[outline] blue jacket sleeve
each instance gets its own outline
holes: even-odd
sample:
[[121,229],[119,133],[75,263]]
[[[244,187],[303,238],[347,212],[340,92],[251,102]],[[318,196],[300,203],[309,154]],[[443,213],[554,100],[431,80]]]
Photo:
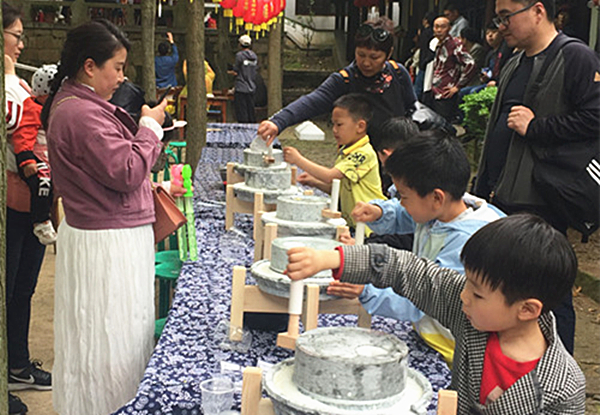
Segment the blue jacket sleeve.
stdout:
[[369,202],[378,206],[382,209],[383,213],[380,219],[368,223],[369,228],[374,232],[378,234],[403,234],[414,233],[416,225],[412,218],[401,205],[399,199],[391,199],[389,200],[374,200]]
[[370,284],[366,284],[359,298],[359,300],[367,312],[372,315],[376,315],[393,318],[399,320],[414,322],[418,322],[424,315],[410,300],[397,294],[390,287],[383,289],[377,288]]
[[346,93],[348,88],[340,74],[336,72],[330,75],[317,89],[310,93],[301,97],[273,115],[270,119],[278,128],[281,133],[285,128],[313,117],[331,111],[333,103],[335,100]]
[[178,49],[174,42],[171,44],[172,50],[172,54],[171,56],[173,64],[176,65],[178,62],[179,58]]

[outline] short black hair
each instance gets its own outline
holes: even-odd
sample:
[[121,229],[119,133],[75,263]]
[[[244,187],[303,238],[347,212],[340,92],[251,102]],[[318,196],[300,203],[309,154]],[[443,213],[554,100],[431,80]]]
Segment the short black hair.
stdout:
[[529,214],[516,214],[494,221],[478,230],[465,244],[461,254],[461,259],[466,271],[472,273],[493,290],[500,289],[508,305],[529,298],[535,298],[543,302],[543,311],[551,310],[561,303],[573,286],[577,271],[577,259],[574,251],[567,238],[539,217]]
[[170,43],[166,41],[162,41],[164,42],[159,43],[158,47],[158,51],[160,56],[166,56],[170,51]]
[[394,179],[403,181],[410,188],[415,190],[419,196],[424,197],[436,189],[440,189],[447,193],[455,200],[460,200],[466,191],[470,176],[470,164],[461,143],[455,138],[439,130],[427,130],[420,133],[400,145],[385,162],[385,169]]
[[470,27],[465,27],[467,28],[462,29],[460,33],[460,36],[464,38],[468,41],[472,43],[480,43],[480,38],[478,30],[474,28]]
[[341,108],[347,110],[354,121],[364,120],[369,123],[373,114],[371,106],[361,94],[357,93],[352,93],[341,96],[333,104],[333,108]]
[[491,31],[495,31],[495,32],[499,31],[499,28],[492,22],[486,26],[486,33],[491,30]]
[[555,0],[513,0],[511,1],[519,3],[525,6],[529,6],[537,2],[542,3],[545,9],[547,14],[547,18],[549,21],[553,21],[555,16],[556,10],[556,4]]
[[395,150],[401,143],[418,134],[419,130],[417,124],[408,117],[395,117],[387,120],[381,126],[380,134],[376,137],[370,137],[371,143],[377,152],[381,152],[385,149]]

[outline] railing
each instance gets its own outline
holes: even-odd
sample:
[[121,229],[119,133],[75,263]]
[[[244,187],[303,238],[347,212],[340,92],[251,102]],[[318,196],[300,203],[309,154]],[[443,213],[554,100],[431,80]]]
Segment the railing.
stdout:
[[[141,29],[141,4],[120,3],[88,2],[83,0],[67,1],[27,0],[16,1],[21,8],[24,24],[31,27],[50,28],[59,25],[69,27],[73,27],[94,18],[104,18],[128,31],[137,31]],[[156,29],[178,28],[184,30],[186,13],[184,0],[180,0],[179,6],[174,0],[161,4],[162,11],[161,16],[156,18]],[[213,3],[205,3],[208,10],[213,7]]]

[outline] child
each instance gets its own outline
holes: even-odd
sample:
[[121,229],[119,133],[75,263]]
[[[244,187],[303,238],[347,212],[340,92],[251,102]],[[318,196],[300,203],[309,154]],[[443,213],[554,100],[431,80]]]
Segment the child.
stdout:
[[383,198],[376,154],[369,141],[369,137],[366,133],[368,124],[372,114],[371,108],[360,94],[348,94],[339,98],[334,102],[332,115],[333,133],[339,148],[339,153],[333,168],[328,168],[315,163],[302,156],[298,150],[292,147],[284,147],[284,157],[285,161],[296,165],[305,172],[297,177],[300,183],[316,187],[327,193],[331,193],[331,184],[333,179],[340,179],[340,211],[350,227],[355,225],[350,213],[356,202]]
[[40,116],[43,104],[48,96],[50,85],[57,71],[57,65],[44,65],[33,74],[32,81],[32,86],[31,90],[33,97],[26,100],[23,105],[31,107],[29,111],[24,109],[23,116],[18,128],[12,134],[10,140],[15,152],[20,177],[27,183],[30,190],[31,218],[33,225],[33,232],[43,245],[53,244],[56,240],[56,233],[50,218],[50,211],[53,201],[53,191],[47,154],[45,132],[42,127]]
[[334,269],[334,278],[353,283],[371,283],[380,287],[392,287],[395,292],[408,298],[428,314],[440,320],[456,336],[457,345],[450,389],[458,391],[458,414],[486,413],[493,414],[583,414],[585,410],[585,377],[558,337],[554,315],[548,311],[558,305],[572,287],[577,269],[577,261],[573,250],[566,238],[541,219],[532,215],[513,215],[490,223],[475,233],[465,245],[461,257],[467,275],[446,269],[406,251],[396,250],[381,245],[345,246],[335,251],[315,251],[309,248],[293,248],[288,251],[289,261],[286,274],[293,280],[303,279],[325,269]]
[[[470,175],[470,166],[460,142],[442,132],[433,130],[419,133],[416,137],[401,144],[387,159],[385,166],[398,191],[400,198],[386,201],[374,200],[369,203],[358,203],[352,213],[355,220],[367,222],[373,231],[379,234],[397,234],[414,233],[412,252],[419,256],[434,261],[439,265],[465,273],[459,257],[460,252],[468,238],[481,227],[504,216],[499,210],[487,204],[484,200],[465,193]],[[382,290],[369,285],[365,287],[334,283],[328,289],[329,294],[352,298],[357,296],[369,313],[413,322],[417,331],[429,345],[442,354],[450,365],[455,345],[453,335],[436,320],[426,315],[407,300],[395,294],[391,289]]]

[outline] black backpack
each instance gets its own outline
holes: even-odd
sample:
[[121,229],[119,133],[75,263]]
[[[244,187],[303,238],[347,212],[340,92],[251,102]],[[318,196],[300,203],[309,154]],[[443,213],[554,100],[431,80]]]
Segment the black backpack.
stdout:
[[[543,148],[532,145],[532,151],[534,159],[533,183],[550,209],[558,216],[565,219],[568,225],[582,234],[582,242],[587,242],[590,235],[596,231],[600,225],[600,138],[581,142],[571,142]],[[546,70],[560,49],[566,45],[578,41],[564,36],[558,45],[553,51],[552,55],[547,57],[545,64],[532,88],[540,88]]]

